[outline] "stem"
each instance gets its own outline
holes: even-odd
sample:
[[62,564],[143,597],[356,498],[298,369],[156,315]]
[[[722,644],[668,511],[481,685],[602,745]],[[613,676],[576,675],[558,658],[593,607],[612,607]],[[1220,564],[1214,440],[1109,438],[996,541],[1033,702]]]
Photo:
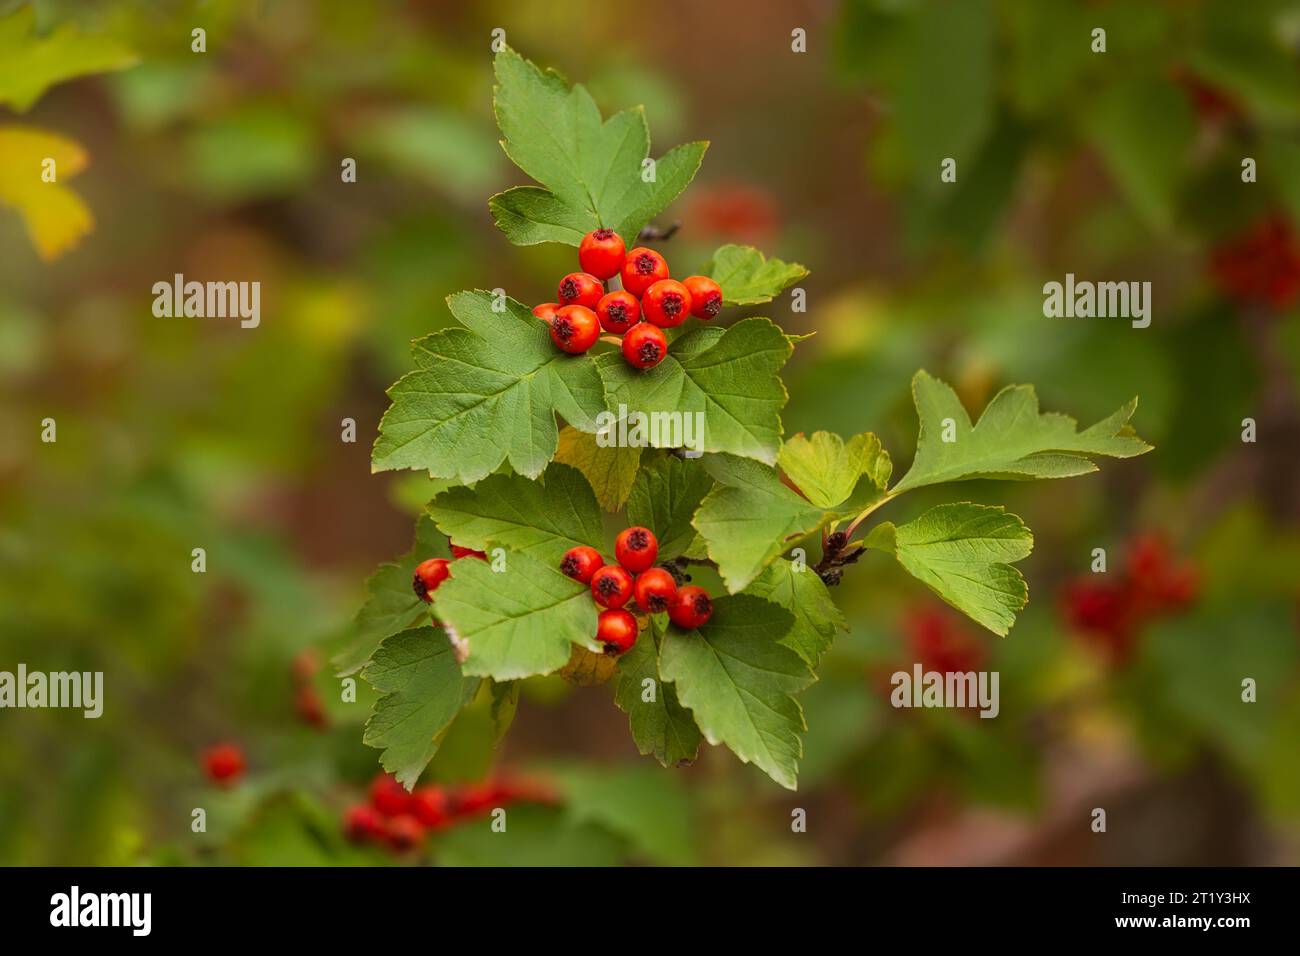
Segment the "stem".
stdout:
[[637,241],[668,241],[681,228],[682,224],[681,220],[676,220],[669,226],[662,229],[652,224],[645,225],[637,235]]

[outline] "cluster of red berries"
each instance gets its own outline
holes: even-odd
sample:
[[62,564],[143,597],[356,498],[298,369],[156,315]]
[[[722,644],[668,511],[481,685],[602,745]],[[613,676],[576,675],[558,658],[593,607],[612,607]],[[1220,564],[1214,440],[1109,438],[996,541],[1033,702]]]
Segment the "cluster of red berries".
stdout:
[[522,779],[499,779],[462,787],[445,789],[436,785],[419,786],[409,793],[392,775],[380,774],[372,783],[369,790],[369,802],[353,805],[346,810],[343,820],[343,832],[353,843],[376,843],[400,853],[421,847],[430,831],[439,831],[502,806],[517,802],[556,803],[557,796],[552,789],[537,781]]
[[209,748],[203,752],[201,760],[205,773],[212,782],[223,787],[233,786],[242,776],[246,767],[244,753],[238,744],[223,741]]
[[[641,370],[657,365],[667,353],[667,339],[662,329],[676,327],[692,315],[706,321],[717,315],[722,305],[722,292],[717,282],[705,276],[690,276],[681,282],[671,278],[663,255],[642,246],[626,252],[624,241],[614,230],[601,228],[584,236],[579,247],[580,271],[565,276],[558,285],[557,300],[534,307],[533,314],[549,324],[552,339],[561,350],[573,354],[584,353],[595,344],[602,331],[621,338],[621,350],[628,363]],[[607,290],[605,282],[618,276],[622,289]]]
[[486,554],[481,551],[460,546],[453,543],[451,547],[453,556],[451,559],[439,558],[426,559],[416,567],[412,582],[414,592],[423,602],[432,603],[434,591],[451,575],[450,566],[456,560],[468,557],[486,560]]
[[567,551],[559,564],[563,573],[589,586],[594,600],[604,609],[599,616],[596,637],[608,654],[619,655],[631,648],[637,640],[639,627],[636,617],[623,607],[631,600],[648,614],[667,612],[671,621],[678,626],[687,629],[698,628],[708,621],[713,611],[712,600],[703,588],[696,586],[679,587],[673,574],[664,568],[653,566],[658,554],[658,540],[649,529],[634,525],[619,533],[615,542],[616,564],[607,564],[597,549],[587,546],[578,546]]
[[1063,613],[1069,623],[1092,644],[1098,647],[1113,664],[1127,662],[1135,648],[1138,634],[1151,621],[1183,610],[1195,600],[1199,589],[1199,574],[1191,564],[1174,562],[1165,539],[1155,534],[1146,534],[1131,543],[1125,568],[1116,577],[1086,574],[1065,586],[1062,598]]
[[1275,216],[1258,223],[1248,231],[1215,249],[1210,258],[1210,272],[1225,294],[1243,304],[1266,304],[1280,311],[1290,308],[1300,297],[1300,241],[1287,219],[1282,216]]

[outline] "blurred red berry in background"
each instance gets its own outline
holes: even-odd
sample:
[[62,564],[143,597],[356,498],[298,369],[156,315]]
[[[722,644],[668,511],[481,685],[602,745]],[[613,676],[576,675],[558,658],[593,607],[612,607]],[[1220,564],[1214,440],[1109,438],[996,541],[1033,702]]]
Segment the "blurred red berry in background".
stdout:
[[772,238],[778,227],[775,204],[767,193],[753,186],[734,184],[708,187],[698,187],[694,190],[686,216],[692,231],[702,235],[759,245]]
[[1266,304],[1278,310],[1286,310],[1300,298],[1300,244],[1288,220],[1281,216],[1273,216],[1256,224],[1244,233],[1218,245],[1210,254],[1210,273],[1226,296],[1243,304]]
[[411,801],[410,795],[400,783],[391,774],[381,774],[374,779],[370,787],[370,797],[372,806],[384,817],[394,817],[409,812]]
[[210,780],[222,786],[230,786],[237,782],[245,770],[245,759],[242,749],[235,743],[222,743],[209,748],[203,755],[204,769]]
[[973,671],[979,669],[986,659],[987,649],[976,633],[945,607],[933,604],[911,608],[905,615],[904,626],[910,650],[925,671],[935,671],[940,673]]

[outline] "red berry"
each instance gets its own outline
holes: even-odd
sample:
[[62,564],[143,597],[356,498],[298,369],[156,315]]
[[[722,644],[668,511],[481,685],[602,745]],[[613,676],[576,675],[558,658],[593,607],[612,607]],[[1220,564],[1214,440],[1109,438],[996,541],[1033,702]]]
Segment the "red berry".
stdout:
[[310,647],[302,650],[295,655],[291,664],[291,671],[294,682],[298,684],[306,683],[312,680],[321,667],[320,659],[315,649]]
[[242,749],[235,743],[221,743],[210,748],[203,754],[203,764],[208,777],[214,782],[223,786],[232,785],[241,777],[245,769],[245,759]]
[[601,325],[607,333],[622,335],[641,320],[641,307],[636,297],[625,291],[609,292],[601,298],[595,310]]
[[708,621],[713,611],[713,607],[710,597],[701,587],[689,585],[678,590],[668,609],[670,620],[676,625],[685,629],[696,629]]
[[630,329],[623,337],[621,347],[625,359],[636,368],[645,369],[650,368],[660,363],[667,353],[667,339],[662,330],[655,325],[643,321]]
[[926,604],[909,611],[904,624],[911,650],[925,671],[935,671],[941,673],[957,672],[962,673],[979,669],[984,662],[986,645],[954,614],[949,613],[943,605]]
[[642,300],[642,308],[645,319],[655,325],[665,328],[675,327],[683,323],[692,311],[692,297],[684,284],[672,279],[663,279],[656,282],[646,291]]
[[450,818],[449,804],[445,793],[437,786],[429,785],[415,789],[410,798],[410,812],[424,827],[437,828],[446,824]]
[[603,611],[599,614],[596,638],[603,645],[607,654],[616,655],[624,653],[634,645],[638,636],[638,627],[635,617],[625,609],[617,608]]
[[619,564],[636,575],[645,571],[653,565],[658,553],[658,545],[657,538],[648,528],[633,526],[619,533],[615,541],[615,557]]
[[492,808],[498,803],[499,798],[497,786],[489,780],[481,783],[463,787],[453,800],[453,812],[457,815],[473,815]]
[[637,576],[634,583],[634,596],[638,605],[648,613],[661,613],[667,611],[677,592],[676,581],[669,572],[661,568],[650,568]]
[[413,591],[422,601],[431,602],[433,593],[450,574],[448,566],[449,560],[441,558],[430,558],[420,563],[417,567],[413,576]]
[[343,827],[347,839],[357,844],[383,838],[385,834],[384,820],[372,806],[365,804],[359,804],[348,808],[344,816]]
[[412,815],[401,815],[389,819],[386,824],[386,835],[388,843],[395,851],[402,852],[416,848],[424,842],[426,834],[426,828]]
[[644,247],[637,247],[628,253],[621,271],[621,279],[624,289],[635,296],[641,297],[651,285],[660,280],[668,278],[670,273],[666,262],[659,253]]
[[627,570],[616,565],[607,565],[594,572],[590,584],[593,597],[597,603],[606,608],[621,608],[631,598],[633,587],[633,579]]
[[559,284],[557,296],[562,306],[580,305],[593,310],[605,291],[602,282],[594,276],[584,272],[567,274]]
[[691,296],[691,315],[706,321],[717,316],[723,304],[723,295],[719,284],[709,277],[696,275],[688,277],[682,282]]
[[301,686],[297,692],[295,702],[295,709],[301,719],[308,724],[319,729],[325,727],[328,723],[322,699],[315,689],[310,686]]
[[411,802],[410,795],[402,785],[390,774],[380,774],[372,782],[370,789],[371,804],[383,817],[394,817],[410,812]]
[[533,307],[532,312],[535,316],[547,323],[549,325],[553,320],[556,312],[560,307],[559,303],[544,303]]
[[604,560],[597,550],[588,546],[577,546],[566,552],[561,561],[560,568],[564,574],[585,584],[590,582],[595,572],[605,564]]
[[486,560],[486,554],[482,551],[458,545],[452,543],[451,548],[454,560],[467,557],[474,557],[482,560]]
[[587,234],[581,241],[579,248],[579,261],[583,270],[601,279],[608,279],[619,273],[623,266],[626,257],[624,240],[612,229],[602,228]]
[[595,313],[588,307],[581,305],[567,305],[558,310],[551,324],[551,337],[558,347],[572,355],[587,351],[598,339],[600,332],[600,325]]

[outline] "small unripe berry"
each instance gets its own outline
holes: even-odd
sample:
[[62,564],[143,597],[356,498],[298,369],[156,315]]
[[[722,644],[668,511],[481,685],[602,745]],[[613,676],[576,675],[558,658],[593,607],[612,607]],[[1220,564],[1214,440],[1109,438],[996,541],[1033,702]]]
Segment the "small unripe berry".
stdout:
[[579,248],[579,262],[583,270],[600,279],[608,279],[619,273],[624,264],[626,256],[624,240],[612,229],[602,228],[587,234],[581,241]]
[[635,574],[643,573],[654,564],[658,553],[658,545],[657,538],[649,529],[638,526],[632,526],[619,533],[615,541],[615,557],[620,565]]
[[413,576],[413,591],[421,600],[427,603],[432,601],[433,592],[449,577],[449,560],[441,558],[430,558],[420,563],[417,567]]
[[604,560],[597,550],[588,546],[577,546],[566,552],[560,563],[560,569],[564,574],[585,584],[590,583],[591,579],[595,572],[605,564]]
[[606,565],[593,574],[590,584],[593,597],[596,602],[605,608],[622,608],[631,597],[633,588],[633,579],[630,573],[622,567],[615,565]]
[[660,280],[668,278],[670,274],[666,261],[659,253],[644,247],[637,247],[628,253],[620,274],[623,287],[634,296],[641,297],[651,285]]
[[386,824],[386,836],[389,844],[395,851],[404,852],[417,848],[424,842],[426,835],[426,828],[412,815],[401,815],[389,819]]
[[669,606],[668,611],[670,619],[677,626],[686,629],[695,629],[706,623],[712,615],[713,607],[710,597],[701,587],[691,585],[680,589]]
[[661,613],[667,611],[677,592],[676,582],[672,575],[664,569],[651,567],[637,576],[634,583],[634,596],[637,604],[648,613]]
[[635,296],[628,292],[620,290],[605,294],[598,303],[595,310],[601,325],[605,331],[615,335],[622,335],[641,320],[641,306]]
[[344,833],[348,840],[355,843],[362,843],[382,839],[385,834],[384,820],[372,806],[365,804],[360,804],[349,807],[345,814],[343,822]]
[[551,324],[551,336],[556,345],[564,351],[571,354],[577,354],[587,351],[599,339],[600,325],[595,313],[588,307],[581,305],[567,305],[558,310]]
[[647,369],[659,364],[667,354],[667,339],[661,328],[646,322],[641,322],[629,330],[622,339],[621,350],[626,360],[636,368]]
[[410,795],[402,785],[391,774],[380,774],[372,782],[370,789],[371,804],[383,817],[393,817],[409,813],[411,804]]
[[665,328],[669,328],[681,325],[692,312],[692,297],[684,284],[672,279],[664,279],[656,282],[646,291],[642,300],[642,308],[645,319],[655,325]]
[[235,743],[222,743],[209,748],[203,755],[204,770],[212,781],[223,786],[233,785],[242,775],[245,769],[245,759],[242,749]]
[[560,303],[543,303],[533,307],[532,312],[535,316],[550,325],[553,320],[557,311],[560,307]]
[[635,617],[624,608],[607,609],[599,614],[596,638],[603,645],[607,654],[614,655],[622,654],[635,644],[638,634],[638,627]]
[[559,284],[557,296],[561,305],[580,305],[593,310],[605,291],[602,283],[594,276],[583,272],[567,274]]
[[723,295],[719,284],[710,277],[696,275],[687,277],[683,282],[691,297],[691,314],[699,319],[707,321],[717,316],[723,304]]

